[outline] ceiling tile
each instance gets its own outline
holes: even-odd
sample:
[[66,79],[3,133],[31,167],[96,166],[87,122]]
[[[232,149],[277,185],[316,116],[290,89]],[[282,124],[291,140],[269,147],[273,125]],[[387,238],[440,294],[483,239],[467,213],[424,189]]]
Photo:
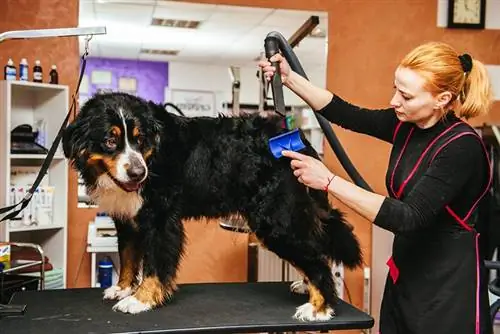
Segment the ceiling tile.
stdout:
[[197,4],[179,3],[170,3],[163,1],[159,1],[157,6],[154,9],[153,16],[157,18],[164,18],[186,20],[193,20],[204,21],[208,20],[213,13],[216,9],[216,5],[207,5],[205,6]]
[[104,3],[100,3],[96,2],[94,7],[96,18],[99,22],[126,22],[127,24],[140,25],[148,25],[151,23],[153,11],[153,6],[145,4],[140,5],[136,4],[126,4]]

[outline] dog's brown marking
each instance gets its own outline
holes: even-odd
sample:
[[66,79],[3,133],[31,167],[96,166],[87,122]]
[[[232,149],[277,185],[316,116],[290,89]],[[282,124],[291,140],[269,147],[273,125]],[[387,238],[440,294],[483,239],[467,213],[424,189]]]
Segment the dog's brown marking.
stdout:
[[152,154],[154,150],[154,148],[150,148],[152,149],[147,150],[143,155],[144,160],[146,160],[151,157]]
[[309,283],[308,287],[309,293],[309,302],[313,305],[315,312],[316,313],[320,312],[321,313],[325,313],[326,309],[326,305],[325,300],[321,293],[313,284]]
[[106,169],[114,178],[116,175],[116,163],[117,163],[115,159],[110,157],[105,156],[101,156],[101,159],[100,159],[104,164],[106,168]]
[[163,285],[157,276],[151,276],[145,278],[139,287],[134,295],[140,302],[154,306],[161,305],[173,295],[176,289],[175,283]]
[[139,128],[136,126],[134,126],[132,133],[132,134],[134,138],[139,136],[140,134]]
[[119,137],[121,136],[121,131],[120,127],[116,126],[112,126],[111,131],[111,132],[114,136]]
[[119,280],[117,285],[121,288],[124,289],[128,287],[131,287],[135,284],[139,269],[140,260],[138,255],[134,249],[133,245],[129,245],[131,244],[125,246],[123,250],[120,253],[120,273]]
[[95,164],[99,162],[104,160],[105,157],[103,155],[99,154],[98,154],[92,153],[94,154],[90,154],[87,160],[87,163],[90,164]]

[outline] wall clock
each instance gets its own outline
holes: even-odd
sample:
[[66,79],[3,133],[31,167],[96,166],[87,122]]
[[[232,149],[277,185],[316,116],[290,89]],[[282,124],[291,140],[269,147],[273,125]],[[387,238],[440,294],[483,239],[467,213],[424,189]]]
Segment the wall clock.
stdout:
[[485,25],[486,0],[448,0],[448,22],[447,27],[450,28],[475,29],[484,29]]

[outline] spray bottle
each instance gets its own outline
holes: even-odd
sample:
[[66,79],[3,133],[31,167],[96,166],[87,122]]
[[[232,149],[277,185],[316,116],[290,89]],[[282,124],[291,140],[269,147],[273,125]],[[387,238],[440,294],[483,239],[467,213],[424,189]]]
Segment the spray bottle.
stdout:
[[12,59],[9,59],[7,63],[4,68],[4,80],[16,80],[17,78],[17,71]]

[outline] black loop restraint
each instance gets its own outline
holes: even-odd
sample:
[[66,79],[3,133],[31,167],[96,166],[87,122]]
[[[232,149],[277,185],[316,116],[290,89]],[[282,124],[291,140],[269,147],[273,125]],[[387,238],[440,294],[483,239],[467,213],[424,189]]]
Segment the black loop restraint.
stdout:
[[86,49],[81,58],[82,64],[77,86],[72,98],[72,103],[65,118],[51,147],[33,184],[24,198],[19,202],[10,206],[0,208],[0,214],[6,213],[21,205],[19,209],[4,216],[0,221],[1,222],[15,218],[29,203],[34,193],[46,174],[61,140],[71,114],[76,115],[77,102],[77,98],[80,86],[86,66],[86,59],[88,52]]
[[462,68],[465,73],[469,73],[472,69],[473,63],[472,57],[468,54],[464,53],[466,54],[459,55],[458,57],[460,61]]

